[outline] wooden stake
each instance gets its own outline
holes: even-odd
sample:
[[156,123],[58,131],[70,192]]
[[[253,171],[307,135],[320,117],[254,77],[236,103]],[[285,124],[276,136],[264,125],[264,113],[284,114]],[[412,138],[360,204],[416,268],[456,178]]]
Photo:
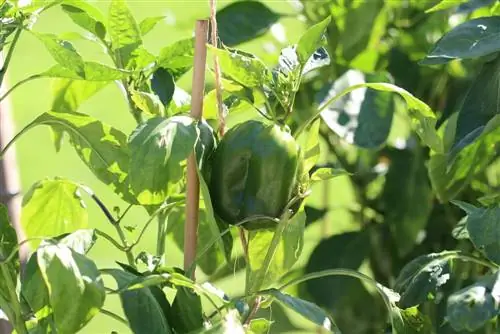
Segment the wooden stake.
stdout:
[[[199,205],[199,182],[195,157],[193,152],[189,157],[187,163],[187,183],[186,206],[186,218],[184,238],[184,269],[187,271],[193,263],[196,257],[197,231],[198,227]],[[203,110],[203,103],[205,80],[205,74],[207,50],[206,46],[208,31],[208,20],[197,20],[195,30],[195,48],[192,87],[191,112],[191,116],[196,119],[201,119]],[[192,269],[191,278],[195,280],[195,269]]]

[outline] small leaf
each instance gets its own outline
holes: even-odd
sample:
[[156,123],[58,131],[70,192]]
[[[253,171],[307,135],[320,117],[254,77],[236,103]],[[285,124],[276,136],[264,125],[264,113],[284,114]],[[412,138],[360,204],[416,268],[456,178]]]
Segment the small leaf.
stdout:
[[151,80],[151,88],[153,92],[157,95],[165,107],[169,104],[173,97],[175,89],[176,89],[175,85],[175,81],[171,73],[163,68],[158,68],[153,74]]
[[450,264],[452,259],[456,257],[457,253],[452,251],[447,251],[439,253],[432,253],[418,257],[407,264],[401,271],[394,284],[394,290],[400,294],[401,298],[398,305],[404,309],[421,304],[427,300],[431,295],[436,293],[450,278]]
[[328,331],[334,333],[340,333],[340,331],[333,320],[328,314],[327,312],[322,309],[318,306],[312,303],[290,295],[283,293],[276,289],[265,290],[259,293],[264,295],[268,295],[273,297],[283,305],[288,308],[303,316],[315,324]]
[[469,233],[467,229],[467,216],[466,216],[460,220],[455,226],[452,231],[452,235],[455,239],[459,240],[466,239],[470,239]]
[[467,212],[466,224],[469,237],[476,248],[488,258],[497,264],[500,263],[500,236],[498,231],[500,224],[500,203],[487,208],[478,208],[466,203],[458,201],[454,201],[452,202]]
[[165,19],[165,16],[156,16],[154,17],[148,17],[144,19],[139,23],[139,27],[141,32],[141,35],[144,36],[152,30],[157,24],[159,22]]
[[382,200],[384,204],[385,222],[389,227],[395,244],[400,255],[405,256],[412,250],[417,243],[418,236],[426,228],[433,206],[433,201],[434,197],[430,183],[428,179],[424,153],[419,146],[418,148],[402,150],[389,149],[386,156],[390,162],[382,195]]
[[28,238],[37,237],[54,237],[66,233],[70,233],[88,226],[88,216],[85,203],[81,196],[81,191],[78,184],[65,179],[47,179],[36,183],[31,187],[23,198],[23,205],[21,219],[22,226]]
[[230,4],[217,12],[216,17],[219,37],[224,44],[228,46],[234,46],[254,39],[261,36],[267,32],[270,27],[280,19],[281,15],[274,12],[261,2],[255,1],[240,1]]
[[150,93],[138,91],[133,90],[135,91],[131,91],[131,97],[137,108],[149,115],[158,116],[163,116],[165,113],[165,109],[163,104],[160,100],[157,95]]
[[[172,334],[173,332],[165,314],[168,303],[162,291],[156,287],[152,287],[157,289],[146,288],[137,289],[120,293],[120,298],[123,309],[131,328],[134,333],[163,333]],[[114,269],[103,269],[102,272],[112,276],[118,284],[118,288],[122,290],[129,283],[138,277],[133,274],[122,270]]]
[[262,61],[253,55],[244,53],[234,50],[232,51],[219,49],[209,46],[209,48],[213,53],[213,54],[218,56],[223,75],[248,88],[258,87],[262,87],[266,84],[269,84],[272,80],[270,76],[270,72]]
[[123,68],[127,68],[130,59],[133,51],[142,45],[142,41],[140,29],[134,18],[133,14],[127,6],[125,0],[112,0],[109,8],[108,19],[108,27],[111,40],[111,45],[115,53],[115,54]]
[[441,0],[439,3],[428,9],[424,12],[429,13],[436,12],[441,10],[445,10],[459,5],[467,2],[471,0],[456,0],[452,1],[446,0]]
[[275,229],[271,229],[253,230],[249,232],[248,241],[248,263],[246,273],[247,287],[247,291],[254,292],[262,288],[268,287],[290,270],[296,262],[302,251],[303,247],[303,241],[306,217],[302,206],[297,213],[289,220],[282,220]]
[[343,169],[331,168],[319,168],[312,174],[311,178],[311,182],[316,182],[328,180],[339,176],[348,175],[349,173]]
[[306,64],[317,50],[322,46],[325,32],[327,28],[331,21],[331,17],[329,15],[327,18],[320,22],[310,27],[301,37],[297,45],[297,52],[299,61],[303,67]]
[[430,65],[443,64],[455,59],[466,59],[477,58],[491,54],[500,51],[500,45],[498,42],[500,34],[500,16],[492,16],[490,17],[483,17],[470,20],[458,25],[436,42],[433,48],[421,62],[421,64]]
[[273,322],[267,319],[263,318],[256,318],[251,320],[248,326],[250,334],[265,334],[270,333],[271,326]]
[[4,259],[16,248],[17,244],[17,238],[16,233],[13,227],[11,226],[7,208],[4,204],[0,204],[0,258]]
[[177,333],[188,333],[199,329],[203,327],[203,317],[201,300],[199,296],[190,290],[184,287],[180,287],[177,291],[172,307],[172,326]]
[[190,70],[193,65],[194,59],[194,39],[192,38],[177,41],[161,49],[157,61],[157,66],[162,68],[167,69],[174,78],[174,81],[181,77],[185,73]]
[[87,115],[78,113],[67,113],[47,112],[38,117],[24,128],[16,137],[16,139],[27,131],[36,126],[41,125],[55,126],[59,129],[63,129],[70,136],[70,142],[81,159],[98,178],[106,184],[111,186],[117,194],[130,203],[136,203],[135,199],[130,193],[129,188],[127,171],[130,157],[126,142],[126,137],[122,132],[103,123]]
[[[349,143],[364,148],[376,148],[384,144],[388,137],[391,127],[395,106],[393,96],[390,92],[384,92],[369,88],[363,88],[352,91],[336,101],[335,103],[329,104],[327,108],[321,112],[321,116],[331,130]],[[349,70],[344,75],[334,82],[333,86],[326,92],[319,94],[320,104],[323,104],[332,97],[337,95],[355,85],[361,85],[367,82],[372,82],[385,81],[389,79],[388,75],[364,75],[361,71]]]
[[66,14],[70,17],[73,22],[91,33],[99,38],[99,39],[104,40],[106,33],[105,19],[100,11],[89,3],[84,1],[70,0],[66,0],[62,3],[61,7]]
[[39,40],[43,42],[45,46],[55,60],[63,67],[68,69],[81,76],[85,74],[84,67],[84,61],[80,55],[75,49],[72,44],[66,41],[59,39],[56,35],[39,33],[32,32]]
[[185,116],[175,116],[167,119],[159,117],[150,119],[136,128],[130,137],[129,144],[131,154],[130,171],[129,169],[131,186],[139,202],[144,205],[161,204],[169,194],[169,189],[183,178],[183,164],[193,151],[198,135],[196,124],[192,118]]
[[36,251],[38,266],[40,270],[47,289],[51,307],[53,310],[55,326],[59,333],[74,333],[86,325],[96,313],[97,314],[104,303],[105,297],[105,292],[103,283],[99,271],[94,263],[86,257],[61,244],[44,244]]
[[446,313],[450,324],[455,331],[467,331],[472,332],[477,330],[484,326],[490,319],[497,316],[500,309],[498,302],[500,298],[500,273],[498,270],[496,273],[484,277],[474,284],[455,292],[448,297]]

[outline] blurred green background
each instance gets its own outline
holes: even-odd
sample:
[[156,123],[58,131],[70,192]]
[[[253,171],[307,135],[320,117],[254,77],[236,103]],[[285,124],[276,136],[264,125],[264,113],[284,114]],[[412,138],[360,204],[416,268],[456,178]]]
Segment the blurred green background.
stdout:
[[[106,186],[98,181],[81,161],[70,145],[63,145],[62,150],[56,154],[48,127],[37,127],[27,133],[15,145],[22,182],[22,188],[25,193],[33,183],[44,178],[59,176],[79,182],[92,188],[109,208],[117,206],[123,210],[128,206]],[[209,16],[208,0],[171,1],[167,0],[147,1],[127,1],[138,22],[147,17],[165,15],[165,20],[161,22],[145,37],[144,42],[149,51],[155,54],[163,47],[177,40],[193,36],[194,21]],[[129,113],[126,103],[117,86],[111,84],[83,104],[80,111],[94,116],[128,134],[135,128],[135,121]],[[22,86],[11,95],[12,111],[17,131],[51,107],[51,79],[39,79]],[[294,17],[285,17],[262,38],[238,47],[254,53],[270,65],[275,63],[278,52],[282,47],[297,41],[306,26]],[[30,75],[41,72],[55,63],[41,43],[28,33],[23,33],[13,58],[7,80],[10,85]],[[350,230],[349,216],[343,208],[354,200],[347,180],[340,177],[313,189],[313,195],[307,200],[310,206],[323,206],[323,187],[330,187],[329,203],[335,203],[335,207],[331,206],[327,218],[330,226],[335,226],[335,230],[326,231],[326,235]],[[74,32],[85,33],[56,6],[42,15],[34,27],[35,31],[56,33]],[[125,256],[101,238],[89,254],[100,268],[115,266],[115,260],[126,262]],[[97,315],[81,333],[129,333],[129,330],[116,321],[103,315]],[[244,272],[238,272],[214,283],[231,297],[243,293]],[[110,64],[110,60],[96,45],[85,41],[75,41],[74,44],[85,59],[98,61]],[[89,198],[87,202],[91,227],[97,227],[111,234],[115,233],[102,213]],[[318,240],[319,233],[325,233],[319,223],[307,229],[305,248],[297,267],[302,266]],[[147,219],[147,213],[139,208],[132,208],[123,224],[141,226]],[[182,266],[182,254],[169,239],[167,243],[167,265]],[[292,1],[272,1],[263,1],[276,12],[287,14],[296,13]],[[154,252],[156,236],[152,225],[138,249]],[[273,333],[280,332],[308,333],[308,322],[294,316],[292,328],[296,326],[303,329],[290,331],[274,326]],[[106,301],[105,309],[122,314],[118,298],[110,295]],[[189,93],[192,72],[188,72],[178,84]],[[106,13],[109,1],[89,1]],[[219,7],[225,6],[233,1],[217,1]],[[210,74],[206,74],[209,85],[211,81]],[[199,272],[198,279],[203,280],[203,274]]]

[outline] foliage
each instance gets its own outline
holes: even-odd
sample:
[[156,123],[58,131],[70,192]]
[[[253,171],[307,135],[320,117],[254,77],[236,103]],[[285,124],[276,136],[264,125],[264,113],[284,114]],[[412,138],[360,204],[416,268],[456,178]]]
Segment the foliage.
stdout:
[[[191,69],[195,55],[192,37],[162,47],[156,56],[146,49],[143,38],[163,19],[159,15],[137,22],[125,0],[111,0],[106,15],[87,1],[68,0],[20,2],[4,0],[0,2],[0,48],[6,52],[0,83],[3,79],[21,34],[32,34],[51,54],[56,64],[13,85],[0,100],[25,83],[36,79],[53,80],[52,106],[26,125],[2,153],[18,138],[40,124],[50,127],[57,152],[66,140],[94,176],[130,206],[142,208],[147,218],[137,231],[123,224],[128,210],[117,218],[88,186],[55,176],[36,182],[24,196],[22,221],[28,240],[17,240],[5,207],[0,207],[0,305],[18,333],[74,333],[83,329],[100,312],[126,325],[135,333],[266,333],[280,330],[288,323],[287,312],[302,315],[313,331],[368,333],[443,333],[460,332],[491,333],[498,330],[500,245],[498,231],[500,216],[500,105],[499,6],[492,1],[394,1],[299,1],[295,14],[278,13],[259,1],[240,1],[227,5],[217,13],[220,44],[208,46],[212,56],[217,56],[222,70],[223,107],[231,124],[270,124],[280,139],[243,133],[229,143],[215,135],[219,122],[214,90],[204,96],[205,121],[189,117],[190,99],[176,83]],[[186,204],[186,162],[194,153],[201,189],[196,263],[184,270],[168,264],[165,244],[171,241],[184,248],[184,211]],[[81,104],[113,82],[120,88],[137,127],[128,134],[80,111]],[[111,66],[87,60],[65,35],[36,32],[36,19],[53,6],[58,8],[108,55]],[[236,47],[261,37],[285,16],[296,24],[306,21],[306,31],[274,56],[274,64]],[[311,208],[309,199],[324,187],[343,181],[354,196],[352,205],[332,210],[331,192],[324,191],[324,208]],[[95,242],[106,242],[124,253],[129,261],[110,268],[98,268],[88,253]],[[245,295],[231,297],[210,283],[245,268]],[[119,237],[88,228],[90,202],[98,206]],[[136,248],[154,220],[158,223],[155,254]],[[17,257],[19,242],[29,242],[35,248],[22,274]],[[125,318],[102,308],[109,294],[118,294]],[[206,281],[191,278],[197,266],[207,277]],[[311,247],[305,247],[306,238],[320,230]],[[288,311],[273,317],[273,307]],[[294,160],[292,169],[282,163],[287,159]],[[273,204],[262,216],[259,207]],[[335,226],[340,218],[348,222],[341,227]],[[285,136],[290,144],[278,145]],[[217,159],[222,149],[228,157]],[[132,229],[134,240],[123,229]],[[239,233],[242,252],[237,246]]]

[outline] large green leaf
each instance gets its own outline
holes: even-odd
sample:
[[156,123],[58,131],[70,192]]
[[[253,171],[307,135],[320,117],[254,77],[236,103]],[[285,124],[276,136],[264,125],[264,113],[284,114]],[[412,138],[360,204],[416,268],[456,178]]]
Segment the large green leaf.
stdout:
[[194,40],[192,37],[187,39],[179,40],[161,49],[158,56],[157,61],[157,66],[168,70],[173,76],[175,80],[190,70],[193,65],[194,61]]
[[219,37],[224,44],[228,46],[234,46],[254,39],[266,33],[270,27],[280,19],[281,15],[268,8],[264,3],[256,1],[239,1],[230,4],[217,12],[216,17]]
[[220,66],[224,76],[229,78],[242,85],[249,88],[258,87],[262,87],[266,84],[269,84],[272,80],[270,72],[262,61],[253,55],[235,50],[225,50],[212,47],[209,47],[213,54],[219,57]]
[[[216,219],[214,214],[208,189],[205,181],[200,174],[200,191],[199,220],[197,239],[198,258],[197,265],[200,266],[204,273],[208,275],[212,275],[225,264],[230,261],[233,242],[231,234],[226,232],[221,238],[221,233],[227,229],[228,225]],[[177,210],[168,217],[168,231],[173,234],[174,240],[180,249],[184,249],[184,238],[185,206],[174,209]]]
[[76,252],[83,255],[87,253],[92,248],[98,238],[94,229],[81,229],[72,233],[57,237],[59,243],[64,245]]
[[500,263],[500,211],[500,203],[486,208],[476,207],[470,204],[458,201],[453,202],[467,213],[466,226],[469,237],[476,249],[483,253],[489,259],[498,264]]
[[[362,263],[369,254],[369,245],[368,232],[350,232],[336,235],[335,235],[321,241],[312,252],[306,265],[305,269],[305,273],[312,273],[324,270],[342,268],[347,269],[358,270]],[[305,288],[314,303],[331,309],[335,309],[349,298],[353,297],[352,291],[362,288],[362,284],[357,280],[347,277],[331,276],[308,281],[305,284]]]
[[298,59],[302,66],[306,64],[310,58],[322,44],[326,30],[331,21],[331,17],[329,15],[327,18],[309,28],[301,37],[298,42],[296,50],[298,57]]
[[102,40],[106,37],[106,31],[105,20],[103,14],[96,8],[89,3],[85,1],[77,0],[65,0],[61,7],[63,10],[70,18],[73,22]]
[[162,203],[169,194],[169,189],[183,178],[183,166],[189,154],[193,152],[194,146],[198,138],[196,123],[192,118],[185,116],[175,116],[170,118],[155,117],[138,126],[130,136],[129,145],[131,151],[130,174],[130,183],[139,203],[149,205]]
[[500,16],[493,16],[489,17],[482,17],[467,21],[457,26],[438,40],[432,49],[421,63],[426,65],[443,64],[455,59],[466,59],[477,58],[491,54],[500,51],[500,44],[499,40],[500,34]]
[[[369,88],[363,88],[352,91],[333,103],[329,104],[327,108],[321,112],[321,116],[329,128],[349,143],[365,148],[375,148],[380,146],[385,143],[390,131],[395,107],[394,103],[393,96],[390,92],[376,90]],[[321,104],[323,104],[333,97],[352,86],[362,84],[366,82],[371,82],[388,81],[388,75],[365,75],[359,71],[353,70],[349,70],[344,75],[334,82],[333,86],[319,95],[318,98]]]
[[141,31],[132,13],[126,4],[125,0],[112,0],[110,4],[108,16],[108,26],[112,49],[113,49],[121,67],[126,68],[131,58],[132,52],[139,47],[142,43]]
[[191,290],[185,287],[180,287],[177,291],[172,307],[172,326],[176,331],[178,333],[189,333],[203,327],[203,316],[201,300],[200,296],[195,293]]
[[[500,57],[497,57],[495,60],[484,64],[482,69],[470,88],[466,96],[458,115],[453,151],[458,151],[475,140],[483,133],[487,124],[497,115],[500,117],[500,105],[498,102],[500,99]],[[500,29],[498,35],[500,38]]]
[[[123,309],[132,330],[137,334],[164,333],[170,334],[172,331],[170,324],[168,323],[167,316],[169,305],[161,289],[154,287],[145,287],[143,288],[120,292],[120,298]],[[101,272],[112,276],[115,280],[120,290],[125,287],[131,282],[137,279],[138,276],[126,271],[115,269],[105,269]]]
[[302,206],[293,218],[281,220],[276,229],[265,229],[250,231],[248,237],[248,259],[246,275],[247,292],[253,292],[276,283],[276,281],[291,269],[298,259],[302,251],[306,216]]
[[328,314],[327,312],[322,309],[318,306],[310,302],[287,294],[280,291],[276,289],[263,290],[260,294],[264,295],[268,295],[273,297],[279,302],[286,307],[292,310],[301,315],[323,329],[325,329],[329,332],[336,333],[340,334],[340,331],[333,320]]
[[28,238],[37,237],[54,237],[66,233],[70,233],[88,226],[88,216],[85,203],[81,196],[81,191],[78,184],[66,179],[46,179],[36,183],[31,187],[23,198],[23,205],[21,219],[22,226]]
[[44,281],[47,288],[50,305],[52,309],[56,328],[59,333],[74,333],[83,328],[100,309],[104,305],[105,295],[104,286],[99,271],[94,263],[89,259],[83,255],[74,251],[62,244],[44,243],[37,251],[37,263]]
[[474,332],[482,327],[491,319],[497,316],[500,310],[498,300],[500,296],[498,292],[500,288],[500,270],[495,273],[484,277],[480,280],[473,284],[453,293],[448,297],[447,304],[446,314],[450,324],[455,331],[463,331]]
[[55,60],[63,67],[73,71],[79,75],[84,75],[84,61],[80,55],[73,46],[72,44],[67,41],[63,40],[59,38],[54,34],[50,34],[36,33],[32,32],[45,46]]
[[[2,204],[0,204],[0,258],[3,262],[16,248],[17,242],[16,232],[9,222],[8,209]],[[16,282],[19,269],[19,262],[16,257],[7,263],[0,264],[4,270],[0,271],[2,278],[0,281],[0,300],[4,300],[10,302],[11,298],[8,292],[11,287],[7,284],[6,279],[3,275],[10,275],[10,282]],[[0,306],[5,307],[7,305],[0,305]]]
[[424,230],[429,218],[433,205],[433,196],[432,189],[427,174],[427,170],[424,159],[424,152],[418,147],[418,148],[402,150],[391,149],[387,152],[387,156],[390,161],[390,166],[387,174],[384,188],[382,198],[385,205],[385,221],[388,225],[391,231],[393,239],[401,256],[405,256],[412,250],[416,243],[420,232]]
[[398,305],[403,308],[407,308],[418,305],[424,302],[430,297],[438,292],[441,287],[447,282],[450,277],[450,272],[451,260],[456,257],[457,253],[452,251],[446,252],[428,254],[418,257],[406,265],[401,271],[394,284],[394,290],[400,294],[401,298]]
[[53,98],[51,110],[62,112],[76,112],[81,104],[109,84],[109,81],[97,81],[77,80],[61,78],[58,78],[53,80],[52,86]]
[[136,203],[134,196],[132,196],[129,190],[128,175],[128,166],[130,157],[126,141],[126,136],[120,131],[110,126],[105,124],[90,116],[79,113],[68,113],[46,112],[38,117],[24,128],[16,137],[16,139],[21,135],[35,126],[42,125],[55,126],[59,129],[63,129],[70,137],[70,142],[81,159],[98,178],[106,184],[111,186],[117,194],[130,203]]

